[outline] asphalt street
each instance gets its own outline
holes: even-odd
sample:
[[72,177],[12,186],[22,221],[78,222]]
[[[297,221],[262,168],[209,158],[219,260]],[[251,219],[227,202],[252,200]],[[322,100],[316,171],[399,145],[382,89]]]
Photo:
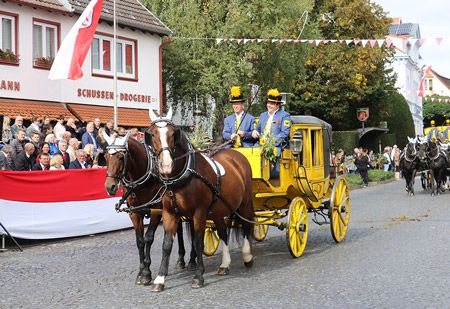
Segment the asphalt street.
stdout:
[[[245,269],[237,243],[233,245],[230,275],[225,277],[214,274],[221,262],[221,253],[205,259],[205,288],[193,290],[190,286],[193,273],[174,269],[175,254],[172,255],[170,273],[166,281],[166,290],[158,294],[152,293],[149,286],[135,286],[134,282],[138,269],[138,256],[132,229],[86,237],[28,244],[22,252],[11,250],[0,252],[0,308],[245,308],[332,308],[450,308],[450,248],[450,191],[435,197],[423,192],[416,183],[416,197],[406,196],[403,180],[351,191],[351,218],[346,240],[336,245],[330,234],[329,226],[317,226],[310,221],[310,232],[307,247],[302,257],[294,260],[289,254],[284,233],[270,227],[268,238],[262,242],[253,244],[255,263],[252,269]],[[162,228],[159,228],[152,252],[152,272],[154,279],[160,263]],[[173,253],[178,249],[174,244]]]

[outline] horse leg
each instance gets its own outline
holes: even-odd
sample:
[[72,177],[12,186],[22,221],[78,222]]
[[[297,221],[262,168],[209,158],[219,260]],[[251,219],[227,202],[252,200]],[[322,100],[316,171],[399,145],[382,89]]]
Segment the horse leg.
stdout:
[[252,240],[253,235],[254,225],[252,222],[254,219],[254,212],[251,199],[250,197],[246,204],[240,205],[239,212],[242,217],[246,219],[245,221],[241,219],[244,237],[244,240],[242,248],[242,254],[245,266],[249,268],[253,266],[253,258],[250,241]]
[[231,258],[228,245],[228,238],[227,227],[225,222],[223,218],[215,218],[214,222],[216,226],[217,231],[222,249],[222,262],[220,266],[219,267],[217,274],[220,275],[228,275],[229,273],[229,267],[231,262]]
[[191,243],[191,248],[190,259],[188,263],[187,269],[188,271],[192,271],[196,270],[197,266],[196,261],[196,257],[197,257],[195,248],[194,243],[194,226],[192,221],[189,222],[189,227]]
[[411,183],[410,187],[411,189],[410,188],[411,192],[410,190],[412,196],[416,195],[415,194],[414,189],[415,181],[416,173],[416,169],[413,169],[411,173]]
[[193,278],[191,286],[193,288],[200,288],[204,286],[204,276],[203,278],[204,270],[203,258],[204,242],[204,234],[206,226],[206,213],[195,214],[193,219],[194,227],[194,246],[197,258],[197,267],[194,278]]
[[184,269],[185,267],[185,263],[184,258],[186,251],[185,252],[183,233],[183,223],[180,219],[177,225],[177,230],[178,250],[178,260],[176,264],[176,269]]
[[151,258],[150,253],[152,244],[153,244],[155,232],[161,220],[161,215],[151,215],[149,225],[145,234],[144,240],[145,244],[144,267],[141,276],[139,284],[146,285],[150,285],[152,278],[150,267],[151,263]]
[[163,211],[163,216],[164,236],[162,248],[162,258],[160,268],[158,274],[153,283],[151,291],[154,292],[160,292],[164,290],[165,286],[165,277],[167,276],[168,272],[170,254],[172,249],[174,238],[176,234],[177,226],[177,219],[173,214],[169,214],[167,211]]
[[139,266],[139,271],[135,281],[135,285],[143,285],[146,280],[144,273],[145,267],[145,255],[144,251],[145,245],[144,235],[144,231],[143,216],[139,215],[135,213],[131,213],[130,218],[133,224],[135,232],[136,242],[139,254],[140,265]]
[[431,196],[434,196],[435,194],[435,177],[433,169],[430,168],[430,174],[429,178],[430,176],[431,188]]

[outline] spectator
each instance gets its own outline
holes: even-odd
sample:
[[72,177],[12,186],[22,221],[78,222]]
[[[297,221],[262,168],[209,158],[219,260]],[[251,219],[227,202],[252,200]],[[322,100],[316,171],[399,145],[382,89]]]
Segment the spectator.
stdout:
[[94,160],[98,165],[99,166],[106,166],[106,160],[105,158],[106,148],[108,145],[108,144],[104,138],[103,133],[105,130],[104,128],[100,128],[96,139],[100,148],[102,149],[102,152],[98,153]]
[[122,127],[118,127],[117,130],[114,130],[117,132],[118,136],[121,136],[122,137],[126,136],[126,132],[127,133],[125,129],[125,128]]
[[50,166],[49,170],[63,170],[65,169],[63,163],[64,163],[63,160],[62,156],[60,154],[56,154],[51,158],[50,162]]
[[11,158],[12,146],[10,145],[5,145],[0,151],[0,170],[13,170],[13,163]]
[[53,134],[53,128],[51,124],[48,124],[43,126],[40,134],[40,142],[42,143],[44,142],[47,135],[52,134]]
[[130,132],[130,137],[136,139],[134,140],[138,140],[138,134],[139,132],[137,128],[131,128],[129,132]]
[[16,171],[29,171],[31,170],[34,163],[32,155],[33,155],[35,149],[34,145],[30,143],[26,143],[24,147],[24,150],[18,154],[14,160],[14,167]]
[[98,132],[101,127],[101,121],[99,117],[96,117],[94,120],[94,137],[97,137],[98,136]]
[[36,159],[36,163],[39,163],[40,156],[43,154],[47,154],[49,157],[50,159],[50,147],[48,143],[47,142],[43,142],[40,147],[40,150],[38,154]]
[[113,120],[109,120],[106,122],[105,131],[110,137],[112,135],[114,128],[114,122]]
[[336,161],[337,171],[338,175],[340,175],[344,174],[345,168],[344,170],[345,154],[343,150],[344,149],[339,149],[336,155]]
[[92,144],[94,147],[94,155],[93,153],[94,157],[97,153],[102,152],[102,150],[99,146],[96,139],[93,134],[94,130],[94,124],[93,122],[89,122],[86,127],[86,132],[83,134],[82,139],[82,148],[83,148],[88,144]]
[[384,171],[388,171],[392,170],[391,157],[391,150],[389,146],[386,146],[384,149],[384,151],[383,156],[385,160],[384,167]]
[[400,150],[397,145],[394,145],[392,149],[391,156],[390,158],[392,163],[393,163],[393,171],[395,172],[399,172],[400,170],[400,166],[399,168],[400,162]]
[[71,162],[69,168],[70,169],[85,169],[89,167],[90,166],[87,166],[85,159],[86,159],[86,155],[84,150],[82,149],[80,149],[76,151],[76,155],[77,159]]
[[363,180],[363,187],[367,187],[368,185],[368,174],[369,160],[366,148],[361,151],[357,151],[359,152],[355,158],[355,164],[360,175]]
[[80,142],[75,138],[71,138],[69,141],[69,146],[67,150],[68,155],[69,153],[70,160],[71,162],[75,160],[76,158],[76,151],[77,149],[78,151]]
[[63,134],[63,138],[61,138],[67,142],[67,144],[69,144],[69,142],[72,137],[71,138],[71,133],[69,132],[64,132]]
[[16,157],[19,153],[23,151],[25,143],[27,142],[25,138],[25,130],[23,129],[19,129],[17,133],[17,138],[13,139],[10,143],[10,144],[12,147],[11,158],[13,161],[14,162]]
[[67,152],[68,145],[66,141],[64,140],[60,140],[58,143],[58,150],[56,154],[60,154],[63,159],[63,164],[65,169],[68,169],[70,164],[70,156]]
[[41,133],[44,125],[50,125],[51,127],[50,120],[51,120],[49,116],[47,115],[45,115],[41,124],[40,123],[40,127]]
[[2,138],[2,142],[6,144],[10,144],[9,143],[13,138],[13,133],[10,124],[10,117],[6,116],[5,115],[3,121]]
[[[63,134],[66,132],[66,128],[64,125],[64,116],[62,115],[60,115],[57,120],[57,122],[53,130],[55,135],[58,140],[60,140],[63,138]],[[70,131],[69,133],[71,133]]]
[[32,170],[42,171],[47,170],[49,170],[49,165],[50,159],[49,154],[45,153],[41,153],[39,158],[39,162],[34,164],[32,168]]
[[72,137],[78,138],[78,129],[75,123],[75,119],[71,117],[72,118],[68,118],[67,122],[65,127],[66,131],[70,132]]
[[39,116],[33,116],[31,125],[27,128],[26,133],[26,137],[31,140],[31,137],[36,131],[39,135],[41,131],[40,129],[41,119]]
[[56,140],[56,138],[54,134],[50,134],[46,136],[45,141],[46,142],[49,144],[50,148],[50,155],[52,156],[58,152],[58,146]]
[[37,157],[40,150],[40,134],[36,132],[32,134],[30,142],[31,143],[34,145],[35,149],[35,150],[32,156],[33,158],[33,163],[35,162]]
[[25,127],[23,125],[23,117],[19,115],[18,117],[17,115],[14,123],[11,127],[11,131],[13,136],[13,138],[17,138],[17,136],[19,129],[21,129],[25,130]]
[[91,167],[93,166],[94,152],[94,145],[92,144],[88,144],[82,149],[84,149],[86,157],[85,158],[86,165],[89,167]]

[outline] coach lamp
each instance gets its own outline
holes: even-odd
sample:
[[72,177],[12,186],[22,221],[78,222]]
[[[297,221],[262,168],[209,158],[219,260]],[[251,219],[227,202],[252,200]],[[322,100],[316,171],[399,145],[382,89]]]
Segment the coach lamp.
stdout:
[[301,131],[300,130],[296,130],[289,141],[289,148],[294,156],[295,159],[300,153],[301,153],[303,144],[303,136]]

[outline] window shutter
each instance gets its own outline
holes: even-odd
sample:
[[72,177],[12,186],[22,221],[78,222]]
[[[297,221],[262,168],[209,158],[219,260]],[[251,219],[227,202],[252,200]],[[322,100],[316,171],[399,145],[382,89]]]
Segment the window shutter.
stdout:
[[126,63],[125,61],[126,69],[126,73],[129,74],[133,74],[133,57],[132,52],[133,50],[132,45],[126,44],[125,50],[126,58]]
[[103,70],[107,71],[111,71],[111,42],[106,40],[103,40]]

